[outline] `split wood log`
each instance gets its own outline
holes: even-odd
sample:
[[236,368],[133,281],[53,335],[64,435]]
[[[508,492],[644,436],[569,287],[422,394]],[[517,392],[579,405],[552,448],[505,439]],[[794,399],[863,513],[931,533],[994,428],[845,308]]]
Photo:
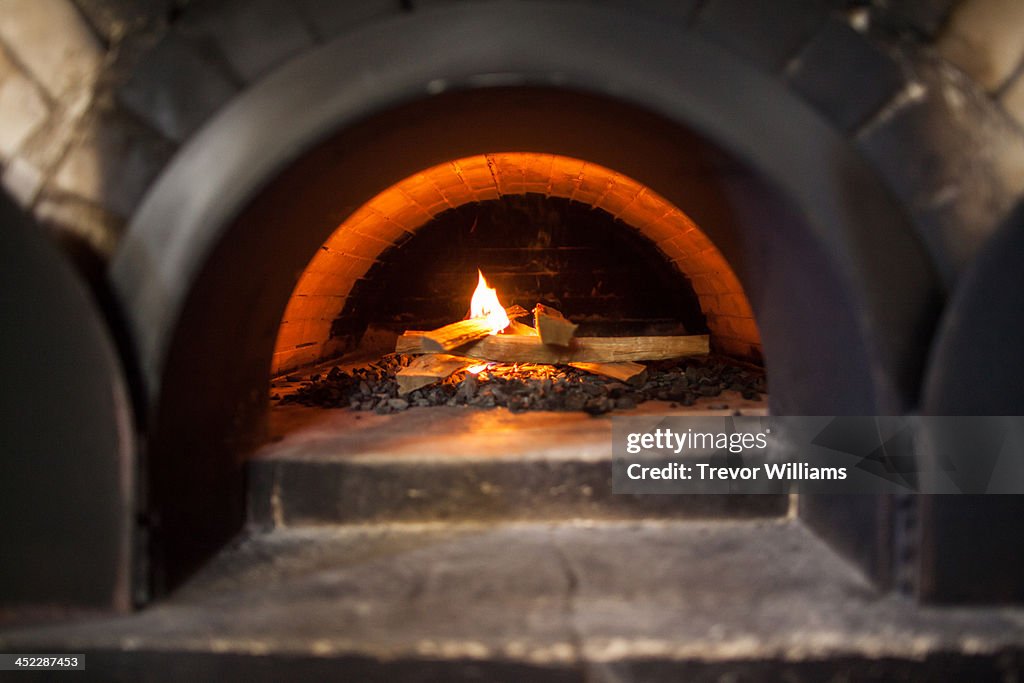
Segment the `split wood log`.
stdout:
[[573,367],[594,374],[611,378],[629,384],[641,384],[646,378],[646,366],[634,362],[624,361],[611,363],[575,362],[569,364]]
[[[577,363],[608,363],[625,361],[664,360],[688,356],[703,355],[709,353],[709,337],[705,335],[670,336],[610,337],[576,337],[569,348],[562,348],[543,344],[538,337],[502,334],[488,336],[458,349],[458,355],[497,362],[514,363],[562,364]],[[407,331],[397,339],[396,353],[416,354],[429,353],[433,350],[424,347],[424,332]]]
[[573,338],[578,325],[572,323],[564,317],[562,313],[557,310],[538,303],[534,309],[534,315],[535,327],[543,343],[567,347]]
[[506,315],[510,321],[515,321],[520,318],[527,316],[530,313],[520,305],[516,304],[505,308]]
[[445,379],[454,373],[473,364],[472,359],[444,354],[426,354],[414,358],[409,365],[401,369],[396,375],[399,388],[399,395],[404,395],[423,387]]
[[[428,352],[441,352],[448,351],[480,339],[492,333],[491,326],[485,318],[472,318],[460,321],[424,333],[424,349]],[[510,321],[525,316],[529,312],[517,305],[504,309]]]
[[515,320],[512,320],[509,327],[503,332],[506,334],[537,337],[538,333],[535,328],[523,323],[521,323]]

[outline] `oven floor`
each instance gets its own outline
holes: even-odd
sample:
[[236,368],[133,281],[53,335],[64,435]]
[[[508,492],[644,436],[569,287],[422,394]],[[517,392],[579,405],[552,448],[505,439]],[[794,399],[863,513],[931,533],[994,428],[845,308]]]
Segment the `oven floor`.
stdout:
[[[514,414],[505,409],[480,409],[460,407],[414,408],[392,416],[285,405],[272,410],[272,429],[277,439],[259,451],[250,466],[250,521],[264,528],[329,523],[462,520],[485,521],[587,519],[620,519],[777,516],[786,514],[789,502],[784,495],[612,495],[610,480],[612,455],[611,416],[592,417],[580,412],[530,412]],[[690,408],[671,408],[668,403],[650,402],[620,414],[633,416],[696,415],[765,414],[764,403],[754,403],[729,395],[730,410],[708,407],[722,405],[723,398],[707,399]]]
[[[99,617],[0,631],[0,652],[85,652],[87,668],[76,681],[275,681],[292,680],[424,681],[628,681],[1008,680],[1024,667],[1024,608],[948,609],[915,606],[912,600],[879,592],[790,514],[790,500],[780,496],[613,496],[610,491],[611,418],[565,413],[527,413],[459,408],[411,409],[395,416],[293,407],[274,409],[275,438],[250,463],[250,526],[178,592],[132,615]],[[708,412],[706,405],[673,412],[664,404],[645,404],[631,415]]]
[[393,524],[291,528],[247,535],[221,554],[176,595],[135,615],[3,633],[0,646],[4,651],[86,652],[87,670],[78,680],[463,680],[628,681],[727,680],[986,680],[1023,663],[1024,609],[923,609],[902,598],[877,594],[862,577],[796,521],[778,520],[683,520]]

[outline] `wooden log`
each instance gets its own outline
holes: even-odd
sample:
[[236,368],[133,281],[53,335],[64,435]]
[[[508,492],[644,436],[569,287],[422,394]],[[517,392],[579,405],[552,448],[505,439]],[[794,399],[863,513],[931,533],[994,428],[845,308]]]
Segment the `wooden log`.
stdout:
[[415,390],[429,385],[446,378],[458,371],[473,364],[472,359],[444,354],[427,354],[419,356],[411,361],[409,365],[401,369],[396,375],[399,388],[399,395],[405,395]]
[[[471,318],[466,320],[459,321],[428,332],[424,333],[424,349],[428,352],[446,352],[480,339],[492,333],[491,327],[485,318]],[[518,305],[506,308],[506,314],[510,320],[527,315],[527,311]]]
[[534,309],[534,326],[537,331],[542,342],[546,344],[567,347],[573,338],[578,325],[572,323],[563,316],[561,312],[538,303]]
[[520,318],[527,316],[530,312],[518,305],[514,305],[505,308],[506,315],[510,321],[515,321]]
[[537,337],[538,333],[535,328],[520,322],[513,320],[508,328],[503,333],[508,334],[527,336]]
[[642,383],[646,378],[646,366],[635,362],[625,361],[609,363],[577,362],[569,363],[573,367],[594,374],[611,378],[625,383],[634,384]]
[[[488,336],[458,349],[458,355],[477,359],[511,363],[567,364],[576,362],[593,363],[606,363],[626,361],[663,360],[696,355],[706,355],[709,351],[709,337],[705,335],[670,336],[610,337],[576,337],[569,348],[562,348],[543,344],[538,337],[502,334]],[[406,331],[397,341],[396,353],[419,354],[431,352],[423,346],[423,332]]]
[[492,330],[490,322],[484,318],[471,318],[446,325],[423,334],[422,341],[424,350],[429,353],[448,351],[481,339],[491,334]]

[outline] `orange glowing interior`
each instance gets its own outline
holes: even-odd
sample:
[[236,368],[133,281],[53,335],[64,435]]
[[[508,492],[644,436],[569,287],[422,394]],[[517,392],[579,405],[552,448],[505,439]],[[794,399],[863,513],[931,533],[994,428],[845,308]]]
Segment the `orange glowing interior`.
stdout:
[[271,373],[277,374],[332,357],[341,351],[329,331],[354,284],[366,275],[385,250],[414,234],[416,230],[444,211],[468,203],[496,199],[503,195],[536,193],[578,201],[603,210],[653,241],[671,262],[690,280],[707,320],[714,350],[739,358],[760,361],[762,344],[750,305],[735,274],[717,248],[687,215],[645,185],[595,163],[553,154],[514,152],[483,154],[454,160],[423,170],[384,190],[350,215],[315,254],[300,277],[287,306],[278,333]]

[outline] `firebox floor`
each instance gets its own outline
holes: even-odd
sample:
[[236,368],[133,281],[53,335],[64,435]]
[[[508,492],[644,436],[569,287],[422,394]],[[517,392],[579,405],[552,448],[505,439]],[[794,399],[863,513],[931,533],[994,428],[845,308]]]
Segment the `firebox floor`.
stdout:
[[281,529],[239,539],[174,596],[136,614],[0,634],[0,651],[86,652],[87,670],[75,680],[455,680],[657,681],[682,680],[848,680],[988,680],[1024,666],[1024,609],[921,608],[902,598],[881,594],[794,519],[743,521],[623,521],[362,525]]
[[743,399],[736,391],[724,391],[721,396],[699,399],[690,407],[662,401],[645,402],[630,410],[619,410],[599,416],[590,416],[582,412],[533,411],[514,413],[504,408],[437,407],[411,408],[403,412],[386,415],[342,409],[326,409],[293,405],[277,406],[270,411],[271,438],[277,444],[269,451],[278,456],[286,452],[301,453],[304,458],[331,457],[343,452],[362,457],[403,459],[427,457],[437,453],[514,458],[556,457],[560,453],[570,452],[579,457],[605,457],[610,445],[612,417],[768,415],[766,402]]
[[[783,495],[629,495],[611,493],[612,416],[591,417],[581,412],[529,412],[514,414],[503,408],[483,409],[460,407],[413,408],[398,414],[385,415],[289,405],[271,411],[275,440],[258,452],[250,464],[250,520],[266,527],[375,521],[597,519],[613,519],[777,516],[786,514],[789,502]],[[702,400],[693,406],[672,408],[667,402],[648,402],[632,410],[613,413],[657,420],[666,415],[765,415],[764,403],[746,401],[729,391],[729,396]]]

